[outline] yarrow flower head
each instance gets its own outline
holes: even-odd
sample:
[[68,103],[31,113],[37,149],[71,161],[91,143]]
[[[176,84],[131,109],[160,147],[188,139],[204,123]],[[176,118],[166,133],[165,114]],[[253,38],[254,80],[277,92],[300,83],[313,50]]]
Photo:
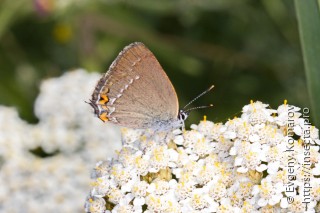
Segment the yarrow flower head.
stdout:
[[[319,173],[320,164],[319,141],[319,132],[316,127],[303,125],[300,109],[285,103],[276,110],[270,109],[268,105],[260,102],[253,102],[243,107],[242,116],[228,120],[225,124],[209,121],[205,118],[198,124],[191,125],[191,130],[185,131],[177,130],[167,133],[165,137],[159,137],[158,133],[151,134],[140,130],[122,129],[123,146],[114,159],[107,161],[98,162],[92,176],[94,180],[91,190],[85,205],[87,212],[231,212],[300,212],[304,211],[315,212],[319,209],[320,195],[319,186],[320,182]],[[306,138],[307,130],[310,134],[310,139]]]
[[93,192],[88,199],[89,207],[88,211],[103,211],[109,208],[103,196],[116,186],[116,180],[109,182],[111,170],[115,163],[111,161],[100,161],[107,156],[112,156],[115,149],[121,147],[120,136],[112,126],[107,127],[102,122],[98,122],[92,115],[89,105],[83,102],[91,97],[90,91],[100,77],[99,73],[90,73],[85,70],[79,69],[68,72],[65,72],[62,76],[48,79],[42,81],[34,107],[35,114],[40,121],[35,124],[30,124],[20,118],[17,110],[10,107],[0,106],[0,183],[1,187],[0,194],[0,212],[83,212],[83,199],[80,195],[86,193],[89,184],[88,171],[90,166],[99,161],[92,176],[96,181],[92,186]]

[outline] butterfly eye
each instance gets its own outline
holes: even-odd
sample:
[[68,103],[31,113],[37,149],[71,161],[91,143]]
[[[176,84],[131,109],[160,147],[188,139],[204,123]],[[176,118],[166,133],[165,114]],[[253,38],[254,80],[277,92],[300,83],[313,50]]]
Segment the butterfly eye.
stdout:
[[183,121],[186,120],[189,114],[189,113],[186,112],[182,110],[180,110],[178,117],[178,119]]

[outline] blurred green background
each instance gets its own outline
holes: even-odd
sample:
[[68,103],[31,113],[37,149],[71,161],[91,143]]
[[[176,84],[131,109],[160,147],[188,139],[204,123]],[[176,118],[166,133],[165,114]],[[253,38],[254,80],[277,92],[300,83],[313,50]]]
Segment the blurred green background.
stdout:
[[[197,101],[193,106],[213,104],[213,108],[193,112],[186,124],[197,123],[205,113],[210,121],[221,122],[240,114],[242,107],[252,99],[268,103],[272,108],[276,108],[287,98],[289,103],[302,107],[309,107],[309,101],[303,68],[297,25],[293,2],[289,0],[245,0],[241,1],[227,0],[163,0],[159,1],[141,0],[33,0],[1,0],[0,8],[0,104],[17,107],[22,117],[30,122],[38,122],[33,113],[33,103],[38,93],[39,85],[42,79],[59,76],[64,72],[80,67],[92,71],[105,72],[122,48],[132,42],[139,41],[144,42],[156,56],[176,88],[181,107],[212,84],[216,85],[213,91]],[[82,99],[78,104],[84,104]]]

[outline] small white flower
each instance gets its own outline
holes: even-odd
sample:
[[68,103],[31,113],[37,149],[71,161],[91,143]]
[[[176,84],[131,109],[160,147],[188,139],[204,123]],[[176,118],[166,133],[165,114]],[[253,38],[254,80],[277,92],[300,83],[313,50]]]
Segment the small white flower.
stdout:
[[110,179],[109,176],[105,176],[103,177],[97,178],[94,184],[93,183],[94,187],[93,189],[94,193],[91,193],[96,196],[98,196],[97,195],[101,197],[105,196],[109,191],[111,187],[114,187],[116,185],[113,180]]
[[149,170],[149,160],[148,156],[143,156],[142,158],[140,157],[136,157],[135,162],[136,163],[135,167],[137,174],[142,175],[143,175],[143,176],[147,174]]
[[131,172],[133,171],[128,168],[124,168],[121,164],[116,164],[112,167],[111,172],[112,176],[117,184],[122,185],[123,185],[129,182],[129,180],[130,180],[136,176],[137,175]]
[[212,185],[209,191],[209,194],[215,201],[220,202],[222,198],[226,197],[227,195],[227,186],[220,181],[221,182],[217,182],[217,183]]
[[288,114],[290,110],[290,120],[293,120],[294,123],[297,123],[297,120],[301,115],[300,111],[299,113],[300,108],[298,107],[293,106],[291,105],[287,105],[286,103],[278,107],[277,111],[278,115],[275,119],[276,123],[280,126],[286,126],[289,119],[289,118]]
[[230,150],[234,144],[231,140],[224,138],[224,136],[220,136],[220,137],[216,143],[214,143],[214,146],[212,152],[213,152],[219,155],[219,157],[223,158],[228,157],[228,152],[229,154]]
[[206,155],[210,154],[212,152],[213,148],[213,147],[207,139],[203,138],[202,139],[198,139],[198,141],[194,144],[194,148],[193,149],[194,153],[198,155],[200,157],[204,157]]
[[216,171],[214,166],[210,165],[203,165],[201,169],[196,176],[196,178],[199,184],[204,185],[209,182],[215,178],[216,178]]
[[112,188],[108,191],[107,196],[108,196],[108,200],[112,203],[116,204],[120,202],[120,200],[124,198],[125,194],[119,189],[115,187],[113,188]]
[[274,120],[272,116],[271,115],[276,112],[275,110],[267,109],[268,105],[260,102],[253,102],[249,105],[247,105],[243,107],[243,113],[241,118],[246,121],[247,121],[253,126],[261,124],[267,122],[271,122]]
[[132,190],[132,194],[136,197],[142,197],[146,196],[149,185],[147,182],[143,181],[136,181],[133,185]]
[[149,210],[153,212],[157,211],[164,212],[168,207],[168,202],[165,201],[168,201],[164,198],[166,197],[159,196],[152,194],[151,194],[146,197],[146,203],[148,207],[148,211]]
[[151,152],[150,159],[149,164],[150,162],[149,172],[155,173],[159,171],[161,169],[165,169],[169,164],[169,159],[170,159],[167,147],[165,146],[157,146],[159,147],[155,147]]
[[162,180],[156,179],[156,180],[152,182],[149,186],[148,192],[151,193],[155,194],[156,195],[162,195],[168,192],[170,188],[169,182]]
[[96,213],[100,213],[105,211],[106,209],[105,205],[106,203],[104,199],[102,198],[97,198],[99,197],[91,198],[92,197],[88,198],[85,204],[85,209],[87,212]]
[[191,197],[190,201],[190,205],[193,209],[198,211],[201,210],[205,209],[209,207],[209,202],[206,200],[205,195],[201,190],[198,190],[198,192],[195,191]]
[[203,134],[194,130],[190,130],[192,131],[187,131],[183,133],[184,141],[183,143],[184,147],[189,148],[193,148],[194,144],[199,140],[202,140],[204,136]]
[[111,168],[111,161],[100,161],[96,164],[96,168],[95,166],[94,170],[91,175],[92,178],[97,178],[102,177],[108,175],[109,175]]
[[194,183],[190,182],[192,181],[188,182],[180,181],[177,185],[176,190],[175,188],[175,193],[179,201],[180,200],[184,200],[191,197],[191,195],[194,189],[195,188]]
[[206,136],[209,136],[209,138],[212,133],[213,128],[215,124],[213,122],[205,120],[201,121],[197,127],[197,129],[195,129],[202,133]]
[[227,127],[225,126],[221,123],[215,123],[213,126],[210,137],[211,138],[215,140],[218,140],[221,136],[222,133],[226,131]]
[[312,178],[310,182],[311,188],[311,197],[313,197],[313,200],[318,201],[320,201],[320,178],[313,178],[313,180]]
[[260,198],[259,199],[257,204],[262,207],[268,205],[266,204],[273,206],[280,202],[281,198],[283,197],[282,193],[284,190],[284,188],[281,183],[275,184],[272,183],[270,179],[264,179],[261,181],[261,185],[257,185],[253,187],[253,192],[252,190],[253,195],[257,195],[258,194]]

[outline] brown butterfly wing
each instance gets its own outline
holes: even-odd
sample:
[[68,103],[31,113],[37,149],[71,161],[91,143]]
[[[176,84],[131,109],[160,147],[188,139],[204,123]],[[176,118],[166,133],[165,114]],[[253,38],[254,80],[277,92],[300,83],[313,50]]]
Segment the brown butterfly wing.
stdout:
[[178,114],[178,99],[175,90],[168,77],[151,51],[143,43],[137,42],[131,44],[124,49],[115,60],[110,67],[107,73],[99,81],[92,96],[91,104],[94,108],[97,115],[100,119],[114,123],[123,126],[133,128],[152,128],[159,122],[165,123],[177,118]]

